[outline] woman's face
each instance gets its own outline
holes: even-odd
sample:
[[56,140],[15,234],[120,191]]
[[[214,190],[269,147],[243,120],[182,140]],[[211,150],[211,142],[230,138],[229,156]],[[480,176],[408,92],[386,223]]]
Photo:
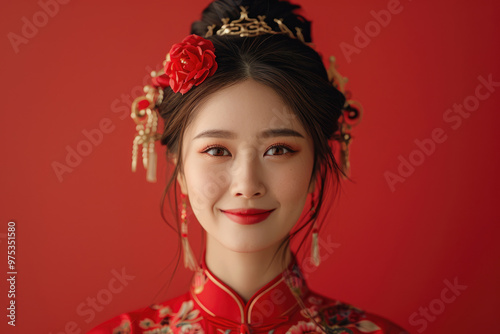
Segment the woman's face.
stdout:
[[[247,80],[212,94],[195,112],[193,121],[187,128],[182,142],[183,169],[178,178],[183,193],[187,194],[193,211],[209,238],[213,238],[224,247],[237,252],[254,252],[277,246],[290,231],[301,215],[307,195],[315,187],[310,182],[313,169],[313,143],[296,116],[273,90],[253,80]],[[247,212],[246,209],[259,209],[260,211]]]

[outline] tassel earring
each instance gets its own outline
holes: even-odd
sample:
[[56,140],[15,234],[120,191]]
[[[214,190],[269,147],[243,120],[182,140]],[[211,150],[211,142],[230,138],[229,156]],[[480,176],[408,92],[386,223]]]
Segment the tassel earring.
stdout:
[[[321,264],[321,260],[319,252],[318,235],[318,230],[316,224],[316,218],[313,223],[312,239],[311,246],[311,257],[313,265],[317,267]],[[313,195],[311,195],[311,205],[310,214],[311,216],[315,214],[316,209]]]
[[184,262],[184,266],[192,271],[196,271],[199,267],[195,258],[188,239],[187,215],[186,206],[187,208],[186,199],[186,195],[181,194],[182,201],[181,220],[181,239],[183,251]]

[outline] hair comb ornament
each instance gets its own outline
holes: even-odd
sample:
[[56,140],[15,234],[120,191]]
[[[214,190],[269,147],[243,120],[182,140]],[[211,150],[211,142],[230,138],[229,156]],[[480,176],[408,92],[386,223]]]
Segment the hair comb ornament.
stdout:
[[361,120],[363,112],[362,105],[357,101],[351,99],[351,92],[345,90],[345,86],[348,81],[348,78],[342,76],[337,70],[336,60],[334,56],[330,56],[330,66],[327,72],[329,79],[333,86],[339,90],[346,98],[345,104],[342,109],[342,113],[339,119],[339,130],[334,135],[335,140],[339,141],[341,150],[340,157],[341,168],[344,173],[343,178],[350,175],[349,147],[352,139],[351,131],[354,126],[358,125]]
[[[283,19],[273,19],[278,25],[281,31],[275,31],[264,21],[266,17],[265,15],[258,15],[257,18],[248,18],[247,7],[240,6],[241,11],[239,19],[231,21],[229,18],[222,18],[222,26],[215,33],[220,36],[225,35],[233,35],[243,37],[253,37],[264,34],[286,34],[291,38],[299,40],[305,44],[309,45],[312,43],[306,43],[303,36],[301,27],[295,27],[295,34],[283,23]],[[216,25],[215,24],[207,27],[208,30],[205,37],[213,36]]]
[[156,173],[157,155],[155,149],[155,141],[159,139],[161,135],[156,132],[158,127],[158,116],[157,107],[158,101],[162,101],[164,91],[148,85],[143,88],[146,95],[136,98],[133,102],[131,116],[136,124],[136,135],[133,142],[132,159],[132,171],[135,172],[137,168],[137,163],[139,146],[142,145],[142,159],[143,165],[147,172],[146,177],[148,182],[156,182]]
[[137,132],[133,142],[132,159],[132,171],[136,172],[139,146],[143,145],[142,152],[143,167],[147,170],[146,179],[150,182],[156,182],[156,175],[157,155],[155,149],[155,141],[161,139],[161,134],[157,133],[158,125],[158,109],[163,101],[163,95],[165,87],[169,87],[176,93],[186,94],[194,86],[198,86],[207,78],[213,75],[218,67],[215,58],[215,50],[212,42],[194,34],[186,37],[183,41],[172,46],[163,63],[164,68],[157,72],[151,72],[152,84],[144,87],[144,96],[137,97],[132,104],[131,118],[135,121]]

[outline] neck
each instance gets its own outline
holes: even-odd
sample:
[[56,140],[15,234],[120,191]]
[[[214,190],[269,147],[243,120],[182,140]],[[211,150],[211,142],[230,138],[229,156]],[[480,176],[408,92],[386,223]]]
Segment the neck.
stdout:
[[260,251],[243,253],[230,250],[224,247],[214,239],[207,235],[207,244],[205,258],[206,265],[211,272],[241,296],[245,303],[261,288],[283,271],[282,260],[282,255],[286,253],[286,260],[285,265],[288,266],[292,258],[289,247],[283,247],[275,257],[274,255],[279,246],[277,245]]

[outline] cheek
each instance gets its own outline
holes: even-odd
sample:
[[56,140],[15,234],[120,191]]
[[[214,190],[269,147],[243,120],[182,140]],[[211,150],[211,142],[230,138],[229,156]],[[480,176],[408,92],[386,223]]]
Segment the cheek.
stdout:
[[195,163],[186,164],[185,173],[190,202],[193,209],[203,210],[210,206],[222,195],[226,188],[228,183],[228,173],[220,166],[209,166],[198,161]]
[[274,184],[273,187],[280,198],[281,204],[293,205],[297,205],[299,201],[306,197],[309,186],[310,178],[312,171],[312,162],[306,161],[298,161],[287,168],[272,171],[271,179]]

